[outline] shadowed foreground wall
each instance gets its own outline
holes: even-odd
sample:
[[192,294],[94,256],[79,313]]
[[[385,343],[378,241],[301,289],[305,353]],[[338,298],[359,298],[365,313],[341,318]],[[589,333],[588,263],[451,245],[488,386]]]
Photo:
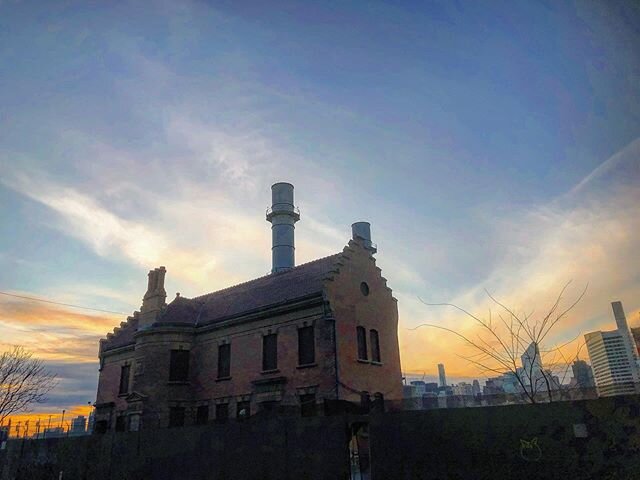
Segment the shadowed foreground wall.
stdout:
[[[430,480],[479,479],[515,479],[574,480],[609,479],[640,480],[640,396],[620,396],[592,400],[546,404],[450,409],[393,413],[371,417],[371,453],[374,479]],[[574,424],[578,431],[578,435],[586,433],[586,437],[575,436]]]
[[640,396],[627,396],[575,402],[561,402],[550,404],[401,412],[364,416],[251,418],[247,421],[216,425],[32,441],[11,440],[7,450],[0,452],[0,479],[54,479],[64,470],[63,479],[168,479],[244,479],[276,480],[327,479],[338,480],[348,478],[348,426],[350,422],[370,421],[372,480],[526,479],[563,480],[611,479],[640,480]]
[[347,434],[342,417],[297,418],[293,417],[239,422],[193,427],[30,441],[10,441],[8,450],[0,453],[0,479],[58,479],[59,472],[63,471],[63,480],[82,479],[92,480],[123,479],[173,479],[232,480],[259,479],[263,480],[304,479],[338,479],[347,476],[348,455],[346,447]]

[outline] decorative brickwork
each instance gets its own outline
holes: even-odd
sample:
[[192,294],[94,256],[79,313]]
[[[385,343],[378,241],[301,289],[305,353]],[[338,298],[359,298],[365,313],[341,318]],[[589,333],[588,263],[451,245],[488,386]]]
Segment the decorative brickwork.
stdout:
[[[144,429],[170,426],[183,419],[186,425],[202,422],[206,411],[207,421],[216,421],[216,412],[233,417],[238,411],[261,414],[282,406],[299,407],[304,415],[321,410],[308,404],[314,401],[320,405],[324,399],[358,401],[365,395],[400,400],[402,391],[397,329],[398,317],[397,304],[364,240],[351,240],[343,252],[223,290],[191,299],[178,296],[167,306],[164,302],[164,267],[150,271],[143,307],[100,343],[100,374],[96,406],[96,426],[113,430],[117,418],[125,416],[126,429]],[[378,338],[379,358],[370,352],[366,363],[357,359],[356,329],[359,325],[366,328],[367,338]],[[263,370],[263,344],[273,348],[273,339],[277,339],[277,365],[270,358],[268,371]],[[128,392],[121,393],[121,374],[128,374]],[[174,377],[170,377],[172,350],[174,359]],[[309,338],[313,339],[313,350],[309,352]],[[306,345],[304,355],[299,351],[300,345]],[[300,364],[300,358],[314,360]],[[299,331],[306,327],[301,341]],[[265,335],[276,335],[265,342]],[[176,368],[187,377],[175,373]],[[219,360],[228,363],[219,367]]]

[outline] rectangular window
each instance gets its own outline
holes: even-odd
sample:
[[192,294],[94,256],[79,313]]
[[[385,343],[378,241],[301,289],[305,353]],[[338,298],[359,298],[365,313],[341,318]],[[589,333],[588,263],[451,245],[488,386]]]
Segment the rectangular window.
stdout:
[[263,336],[263,355],[262,370],[264,371],[277,370],[277,334],[271,334]]
[[316,414],[316,394],[303,394],[305,395],[300,395],[301,413],[302,417],[315,416]]
[[169,427],[179,427],[184,426],[185,414],[185,407],[170,407],[169,412]]
[[357,339],[358,355],[358,359],[363,360],[368,360],[367,352],[366,331],[364,327],[358,325],[357,330]]
[[238,401],[236,407],[236,418],[239,420],[247,418],[250,416],[250,401]]
[[304,365],[313,364],[315,361],[315,351],[314,330],[314,326],[306,326],[298,329],[298,347],[299,365]]
[[203,425],[207,423],[208,422],[209,414],[209,406],[207,405],[202,405],[197,407],[196,414],[196,418],[195,423],[198,425]]
[[218,378],[226,378],[230,377],[230,352],[231,346],[228,342],[227,344],[223,344],[218,346]]
[[379,336],[377,330],[371,330],[370,333],[371,355],[373,362],[381,362],[379,343]]
[[227,403],[223,403],[221,404],[217,404],[216,407],[216,421],[222,423],[226,422],[229,416],[229,410],[228,405]]
[[171,350],[170,361],[169,381],[188,381],[189,371],[189,350]]
[[128,393],[129,389],[130,367],[130,365],[123,365],[121,368],[121,372],[119,388],[119,394],[124,394]]
[[126,417],[123,415],[121,415],[116,417],[116,423],[115,428],[116,432],[124,432],[126,428]]

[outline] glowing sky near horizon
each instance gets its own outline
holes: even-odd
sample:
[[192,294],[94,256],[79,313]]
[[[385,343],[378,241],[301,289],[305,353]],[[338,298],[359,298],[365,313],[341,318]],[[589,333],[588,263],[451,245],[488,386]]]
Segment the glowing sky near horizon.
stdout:
[[[516,308],[544,310],[566,281],[573,280],[570,297],[589,284],[587,295],[551,340],[562,343],[590,330],[614,327],[609,302],[621,299],[632,326],[640,324],[640,186],[640,7],[632,2],[505,2],[480,5],[476,2],[173,2],[0,2],[0,291],[127,313],[139,308],[149,269],[165,264],[169,297],[198,295],[266,274],[270,268],[270,229],[264,218],[273,181],[292,181],[302,216],[296,230],[298,264],[339,251],[349,239],[351,222],[367,219],[379,248],[378,263],[399,301],[401,354],[404,372],[435,378],[437,362],[446,364],[449,378],[473,378],[480,374],[458,355],[463,347],[446,332],[429,329],[407,330],[425,322],[470,331],[469,321],[445,307],[428,307],[419,302],[453,302],[478,313],[486,310],[485,288]],[[0,298],[0,348],[19,343],[36,351],[62,378],[43,411],[75,408],[95,399],[98,340],[125,317],[4,298]]]

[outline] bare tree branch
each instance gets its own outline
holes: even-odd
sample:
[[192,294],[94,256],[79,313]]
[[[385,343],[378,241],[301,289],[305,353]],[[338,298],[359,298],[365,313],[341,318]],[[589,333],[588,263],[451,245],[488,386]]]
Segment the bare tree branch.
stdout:
[[5,419],[13,414],[30,411],[34,404],[44,402],[48,393],[54,388],[57,382],[55,375],[46,370],[42,360],[34,358],[32,353],[19,346],[15,346],[10,350],[0,354],[0,425],[2,425]]

